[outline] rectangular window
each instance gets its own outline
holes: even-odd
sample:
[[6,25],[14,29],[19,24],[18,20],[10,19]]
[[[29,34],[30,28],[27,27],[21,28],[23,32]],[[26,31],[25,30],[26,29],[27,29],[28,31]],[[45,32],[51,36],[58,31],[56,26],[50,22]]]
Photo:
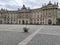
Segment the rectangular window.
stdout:
[[39,21],[39,19],[36,20]]

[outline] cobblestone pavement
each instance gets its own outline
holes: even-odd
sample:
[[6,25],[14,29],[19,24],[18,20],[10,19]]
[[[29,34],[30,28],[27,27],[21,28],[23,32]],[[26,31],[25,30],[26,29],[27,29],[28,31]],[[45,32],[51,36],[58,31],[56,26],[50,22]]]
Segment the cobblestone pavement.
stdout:
[[42,34],[38,34],[26,45],[60,45],[60,34],[59,36],[57,35],[52,35]]
[[47,25],[28,25],[29,29],[29,33],[24,33],[23,29],[24,25],[0,25],[0,45],[19,45],[19,43],[23,45],[22,43],[26,40],[26,41],[25,45],[60,45],[60,26],[55,26],[49,25],[51,26]]
[[26,45],[60,45],[60,26],[46,26],[40,30],[36,35],[36,37],[35,35],[33,39],[32,37],[32,40]]
[[0,25],[0,45],[18,45],[18,43],[22,41],[26,38],[33,33],[38,29],[40,28],[39,24],[38,26],[34,25],[28,25],[29,29],[29,33],[24,33],[23,29],[24,25]]

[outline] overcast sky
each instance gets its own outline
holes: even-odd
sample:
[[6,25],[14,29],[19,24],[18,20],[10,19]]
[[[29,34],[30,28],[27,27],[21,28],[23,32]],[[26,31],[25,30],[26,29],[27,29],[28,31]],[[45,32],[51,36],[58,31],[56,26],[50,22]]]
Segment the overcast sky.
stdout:
[[51,3],[58,2],[60,7],[60,0],[0,0],[0,8],[5,8],[6,10],[6,8],[10,10],[14,10],[13,9],[15,10],[22,7],[23,4],[27,6],[25,7],[29,7],[33,9],[34,8],[39,8],[43,5],[42,4],[46,3],[47,5],[49,1],[53,2]]

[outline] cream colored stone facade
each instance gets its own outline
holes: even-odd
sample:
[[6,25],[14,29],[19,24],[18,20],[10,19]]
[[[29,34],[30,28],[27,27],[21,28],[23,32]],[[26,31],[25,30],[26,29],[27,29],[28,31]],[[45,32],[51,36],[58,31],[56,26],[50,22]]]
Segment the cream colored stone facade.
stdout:
[[48,4],[41,7],[42,8],[34,9],[27,9],[24,4],[22,8],[15,11],[10,11],[2,9],[0,11],[0,24],[40,24],[38,25],[43,24],[56,24],[56,20],[58,16],[60,13],[60,9],[58,7],[58,3],[56,4],[57,3],[52,4],[50,0]]

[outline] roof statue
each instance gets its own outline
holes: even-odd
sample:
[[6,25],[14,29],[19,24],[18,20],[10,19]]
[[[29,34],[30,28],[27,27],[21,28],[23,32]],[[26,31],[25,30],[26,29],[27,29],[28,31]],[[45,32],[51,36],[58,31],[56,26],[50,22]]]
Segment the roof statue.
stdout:
[[20,9],[27,9],[24,4],[23,7]]
[[51,1],[50,0],[48,5],[52,5]]

